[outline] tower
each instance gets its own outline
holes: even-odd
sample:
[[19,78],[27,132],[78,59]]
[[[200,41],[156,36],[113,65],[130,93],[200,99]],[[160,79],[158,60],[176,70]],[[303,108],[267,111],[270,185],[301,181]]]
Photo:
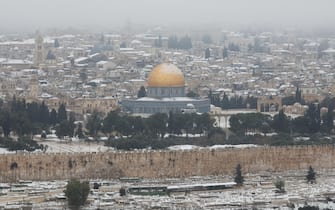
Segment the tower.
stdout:
[[30,81],[29,86],[29,98],[32,99],[36,99],[34,100],[38,99],[38,98],[40,94],[39,82],[36,75],[33,75],[33,76]]
[[39,32],[40,31],[37,31],[35,37],[35,43],[34,60],[34,64],[37,66],[42,63],[43,63],[44,59],[44,53],[43,38]]

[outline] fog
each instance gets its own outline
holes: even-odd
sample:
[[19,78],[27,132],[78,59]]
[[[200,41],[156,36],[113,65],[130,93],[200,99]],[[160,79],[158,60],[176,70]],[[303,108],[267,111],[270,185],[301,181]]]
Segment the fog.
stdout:
[[253,27],[307,27],[305,28],[333,27],[335,23],[334,0],[0,0],[0,34],[9,31],[13,32],[42,30],[54,28],[66,28],[70,27],[79,28],[85,28],[95,30],[112,30],[116,28],[129,27],[139,25],[154,25],[188,27],[202,27],[215,26],[219,27],[230,26]]

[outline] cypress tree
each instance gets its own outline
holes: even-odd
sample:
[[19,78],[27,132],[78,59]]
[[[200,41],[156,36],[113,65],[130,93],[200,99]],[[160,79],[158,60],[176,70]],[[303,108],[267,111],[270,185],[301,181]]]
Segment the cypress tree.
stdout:
[[239,163],[236,167],[235,176],[234,180],[238,186],[239,186],[243,185],[244,179],[243,175],[242,177],[241,165]]

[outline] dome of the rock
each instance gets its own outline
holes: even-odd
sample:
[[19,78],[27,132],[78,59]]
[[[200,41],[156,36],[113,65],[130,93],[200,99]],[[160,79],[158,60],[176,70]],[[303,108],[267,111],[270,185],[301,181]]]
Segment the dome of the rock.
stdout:
[[172,64],[164,63],[156,66],[151,72],[148,78],[147,82],[149,87],[178,87],[185,86],[185,81],[184,76],[180,69],[174,65]]

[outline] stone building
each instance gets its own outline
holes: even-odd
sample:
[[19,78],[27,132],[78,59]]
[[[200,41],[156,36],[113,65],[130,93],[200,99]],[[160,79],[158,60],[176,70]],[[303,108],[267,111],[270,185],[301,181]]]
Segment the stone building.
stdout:
[[262,96],[264,97],[259,97],[257,101],[257,111],[260,112],[277,112],[282,109],[282,99],[281,97],[267,96]]
[[192,105],[196,111],[202,113],[209,112],[210,108],[210,103],[209,99],[195,98],[190,98],[185,96],[185,81],[183,73],[173,64],[164,63],[155,67],[151,72],[147,80],[147,96],[145,97],[134,99],[126,99],[122,101],[122,106],[124,111],[128,111],[134,114],[143,114],[166,113],[168,114],[170,111],[175,112],[180,112],[186,109]]
[[39,97],[41,93],[40,88],[40,83],[36,75],[34,75],[30,81],[29,86],[29,91],[28,98],[37,100],[38,98]]
[[13,97],[16,93],[16,83],[14,79],[0,79],[0,92],[1,98],[5,98],[9,99]]
[[308,106],[307,105],[303,105],[299,103],[295,103],[292,105],[284,105],[283,108],[285,114],[288,115],[292,115],[303,116],[308,109]]
[[57,110],[58,108],[61,104],[65,104],[68,111],[71,111],[79,115],[87,114],[88,113],[92,113],[95,111],[105,114],[118,108],[118,101],[117,99],[112,97],[90,98],[85,98],[81,97],[77,98],[63,98],[51,97],[53,98],[45,99],[44,101],[49,108],[49,109],[53,109]]

